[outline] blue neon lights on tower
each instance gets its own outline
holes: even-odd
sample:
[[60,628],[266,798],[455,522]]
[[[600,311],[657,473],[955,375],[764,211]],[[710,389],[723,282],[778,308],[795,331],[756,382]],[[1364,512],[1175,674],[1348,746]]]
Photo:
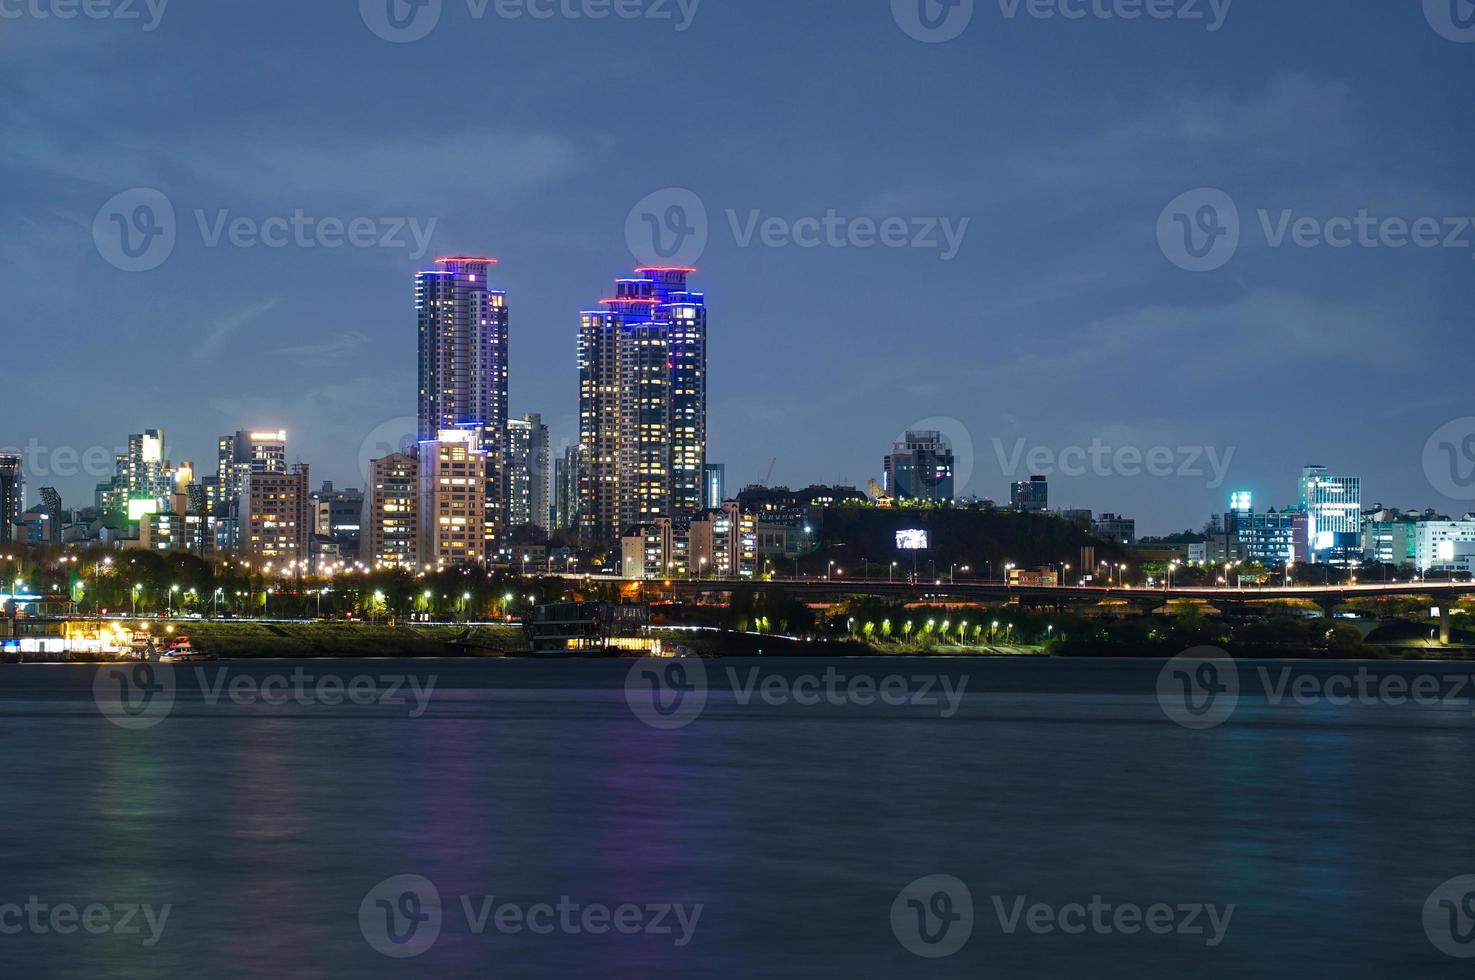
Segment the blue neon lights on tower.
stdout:
[[688,289],[689,268],[637,268],[635,278],[617,280],[613,297],[601,301],[601,309],[582,313],[579,354],[581,471],[579,482],[579,530],[585,541],[611,541],[630,527],[659,517],[692,515],[702,509],[707,436],[707,314],[704,295]]

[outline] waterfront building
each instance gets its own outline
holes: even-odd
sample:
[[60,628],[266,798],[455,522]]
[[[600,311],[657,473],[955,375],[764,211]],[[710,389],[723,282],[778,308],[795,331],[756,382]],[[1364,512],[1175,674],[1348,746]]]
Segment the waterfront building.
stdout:
[[1414,529],[1415,566],[1421,573],[1436,572],[1452,572],[1469,573],[1475,570],[1475,514],[1468,514],[1461,520],[1426,520],[1418,522]]
[[1362,555],[1362,506],[1360,478],[1331,475],[1325,466],[1309,465],[1303,468],[1299,484],[1299,509],[1307,515],[1305,546],[1307,560],[1313,564],[1327,563],[1347,566],[1358,563]]
[[479,564],[486,560],[487,473],[491,464],[490,453],[483,448],[484,427],[476,426],[463,429],[444,429],[435,440],[421,441],[419,445],[418,560],[422,569]]
[[546,534],[550,524],[550,482],[548,430],[539,414],[532,413],[508,422],[508,444],[506,474],[506,497],[509,528],[536,526]]
[[[438,258],[438,269],[418,272],[415,283],[419,340],[419,377],[418,418],[419,438],[423,443],[438,440],[444,431],[477,431],[476,449],[484,455],[487,466],[482,498],[486,512],[480,523],[484,537],[481,557],[492,558],[504,540],[509,518],[504,500],[504,487],[508,429],[509,346],[510,315],[505,292],[489,288],[488,274],[496,260],[484,257]],[[434,551],[434,542],[423,540],[421,546]],[[422,464],[437,465],[422,458]]]
[[365,499],[365,509],[362,521],[361,559],[372,568],[391,567],[415,569],[419,562],[419,473],[417,455],[401,452],[371,461],[369,469],[369,484]]
[[601,309],[582,312],[579,342],[580,407],[579,534],[587,543],[619,539],[622,530],[666,516],[692,517],[703,505],[707,430],[707,314],[704,295],[688,290],[689,269],[645,268],[636,270],[636,278],[618,280],[613,297],[601,301]]
[[239,516],[239,552],[252,559],[287,564],[306,561],[313,520],[310,507],[309,468],[306,464],[296,464],[287,472],[251,472],[245,475],[237,509]]

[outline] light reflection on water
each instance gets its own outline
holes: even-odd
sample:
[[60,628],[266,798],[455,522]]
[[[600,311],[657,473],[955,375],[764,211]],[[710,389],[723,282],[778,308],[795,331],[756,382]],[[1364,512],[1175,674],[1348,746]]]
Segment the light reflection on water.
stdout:
[[[1454,975],[1461,964],[1435,951],[1421,929],[1421,906],[1435,885],[1475,870],[1468,708],[1273,706],[1251,696],[1223,728],[1193,733],[1167,722],[1152,695],[1158,664],[985,663],[954,666],[973,682],[956,718],[909,708],[743,705],[728,691],[714,692],[698,721],[668,733],[639,724],[624,703],[622,664],[316,663],[319,673],[433,672],[439,681],[430,712],[416,720],[384,708],[209,705],[183,683],[173,715],[147,732],[122,731],[98,716],[85,668],[0,668],[0,742],[5,748],[0,901],[173,904],[163,941],[150,950],[134,938],[24,935],[0,937],[0,954],[14,975],[571,976],[1152,976]],[[1191,937],[1004,935],[992,904],[1024,895],[1032,902],[1233,903],[1237,908],[1224,944],[1211,950]],[[470,934],[460,899],[508,901],[703,905],[694,940],[680,949],[670,936]],[[892,936],[889,907],[902,885],[933,873],[953,874],[971,888],[978,920],[968,946],[946,961],[914,958]],[[377,882],[405,873],[434,881],[446,906],[442,935],[427,954],[404,963],[379,956],[359,934],[358,905]],[[219,668],[264,676],[280,663]]]

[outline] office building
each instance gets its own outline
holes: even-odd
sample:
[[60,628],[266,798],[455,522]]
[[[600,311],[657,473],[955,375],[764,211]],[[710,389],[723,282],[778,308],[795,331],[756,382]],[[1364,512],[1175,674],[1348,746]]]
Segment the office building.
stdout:
[[641,268],[635,278],[618,280],[613,297],[601,301],[602,309],[583,312],[579,339],[580,421],[579,533],[586,542],[615,541],[623,530],[665,516],[691,517],[703,507],[707,426],[707,316],[704,295],[688,290],[688,269]]
[[1217,525],[1222,526],[1222,535],[1208,544],[1206,561],[1215,562],[1240,560],[1271,567],[1293,564],[1298,560],[1297,542],[1304,534],[1306,515],[1291,510],[1258,512],[1255,508],[1253,494],[1249,491],[1236,491],[1231,496],[1229,510]]
[[232,435],[221,437],[217,443],[217,471],[214,480],[206,484],[208,501],[212,511],[218,517],[237,517],[239,503],[246,476],[250,474],[284,474],[288,472],[286,443],[287,432],[279,430],[241,430]]
[[[488,273],[497,260],[478,256],[437,259],[438,270],[418,272],[415,280],[419,337],[419,438],[423,443],[438,440],[442,431],[477,431],[476,448],[485,455],[487,474],[482,496],[486,512],[480,523],[485,537],[481,557],[493,557],[504,540],[509,517],[503,500],[508,428],[509,341],[510,317],[505,292],[489,288]],[[422,540],[422,548],[433,548],[433,542]]]
[[1135,519],[1125,517],[1110,513],[1104,513],[1092,523],[1094,533],[1105,540],[1115,543],[1129,546],[1136,544]]
[[508,423],[508,443],[506,471],[506,497],[509,527],[536,526],[546,534],[550,524],[549,502],[551,493],[550,483],[548,431],[539,414],[529,414]]
[[1475,570],[1475,514],[1468,514],[1461,520],[1426,520],[1418,522],[1414,529],[1415,566],[1420,573],[1438,572],[1469,573]]
[[418,559],[422,570],[479,564],[486,560],[486,493],[490,454],[482,448],[483,426],[443,430],[437,439],[419,443]]
[[1303,468],[1299,484],[1299,509],[1307,515],[1305,546],[1306,560],[1313,564],[1326,563],[1347,566],[1359,563],[1362,555],[1362,514],[1361,483],[1359,478],[1331,476],[1323,465],[1309,465]]
[[24,485],[22,465],[22,457],[18,455],[5,454],[0,456],[0,542],[9,542],[17,539],[18,532],[16,525],[24,508]]
[[894,444],[892,452],[884,458],[884,489],[887,496],[895,500],[942,502],[952,501],[954,494],[954,458],[952,450],[940,432],[934,431],[905,432],[904,440]]
[[1028,480],[1014,483],[1011,489],[1011,505],[1013,509],[1028,513],[1042,513],[1049,509],[1049,485],[1046,477],[1035,475]]
[[391,567],[415,569],[419,562],[419,469],[416,455],[400,452],[370,462],[369,485],[366,494],[361,539],[361,560],[372,568]]
[[237,508],[239,519],[239,552],[249,558],[284,565],[307,561],[309,554],[309,537],[314,523],[310,503],[309,466],[298,463],[287,472],[249,472],[244,478]]

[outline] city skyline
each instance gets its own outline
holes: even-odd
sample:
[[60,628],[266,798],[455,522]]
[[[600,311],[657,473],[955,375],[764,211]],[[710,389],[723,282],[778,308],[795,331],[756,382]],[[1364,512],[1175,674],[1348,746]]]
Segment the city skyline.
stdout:
[[[13,223],[0,236],[12,336],[43,330],[65,359],[33,357],[13,381],[7,442],[115,450],[126,432],[162,424],[198,464],[217,435],[253,423],[297,431],[294,453],[337,482],[361,482],[357,447],[380,425],[414,413],[413,343],[402,332],[406,281],[436,255],[488,248],[517,311],[512,411],[543,413],[555,455],[578,433],[568,319],[615,269],[633,267],[627,227],[650,195],[685,188],[706,210],[702,279],[730,329],[714,340],[710,448],[735,488],[759,480],[775,458],[774,482],[867,484],[883,446],[934,419],[954,420],[973,436],[973,473],[957,492],[999,498],[1029,471],[1004,472],[1018,439],[1028,448],[1200,446],[1235,452],[1227,483],[1290,499],[1283,477],[1313,459],[1361,475],[1372,498],[1457,510],[1421,473],[1422,444],[1445,423],[1469,415],[1456,379],[1427,374],[1461,346],[1472,290],[1467,253],[1456,249],[1302,247],[1267,234],[1290,217],[1475,215],[1461,151],[1470,108],[1424,94],[1459,91],[1469,52],[1433,31],[1418,7],[1362,11],[1365,28],[1336,46],[1308,43],[1342,20],[1339,4],[1318,2],[1262,9],[1237,5],[1222,24],[1041,20],[980,9],[969,31],[945,44],[918,43],[880,2],[839,12],[775,4],[703,5],[685,31],[660,22],[472,21],[452,4],[433,34],[413,44],[387,45],[351,9],[292,8],[293,36],[281,39],[261,12],[216,7],[172,10],[154,32],[116,24],[8,22],[0,38],[22,97],[0,108],[10,138],[3,193]],[[1137,514],[1146,529],[1182,529],[1223,504],[1208,481],[1087,476],[1053,482],[1058,503]],[[156,188],[173,204],[178,236],[169,260],[148,272],[124,272],[98,253],[91,226],[108,201],[135,188]],[[1181,193],[1219,187],[1240,209],[1239,254],[1215,271],[1189,272],[1162,254],[1158,220]],[[720,108],[723,125],[660,147],[622,120],[662,79],[658,64],[702,63],[690,84],[692,105]],[[300,210],[313,219],[368,217],[382,233],[373,247],[272,247],[229,235],[230,222],[290,217]],[[481,83],[484,52],[529,83],[524,97],[442,128],[425,119],[423,79],[434,71],[449,91]],[[934,220],[939,248],[800,245],[801,221],[843,218]],[[277,47],[266,68],[233,65],[226,42],[270,36]],[[63,117],[116,151],[103,163],[47,127]],[[330,96],[329,75],[367,61],[375,67],[351,101]],[[884,154],[857,154],[849,126],[888,120]],[[612,35],[647,55],[596,73]],[[186,92],[152,63],[161,44],[194,80]],[[239,130],[265,134],[234,160],[214,145]],[[972,219],[950,259],[940,219]],[[142,101],[156,110],[123,133],[114,120]],[[89,493],[92,477],[57,481],[69,502]],[[128,424],[100,434],[98,404]],[[921,99],[895,79],[927,79]],[[821,108],[842,125],[815,126]],[[765,234],[772,219],[796,235]],[[1121,74],[1118,55],[1142,70]],[[748,165],[754,147],[771,163]]]

